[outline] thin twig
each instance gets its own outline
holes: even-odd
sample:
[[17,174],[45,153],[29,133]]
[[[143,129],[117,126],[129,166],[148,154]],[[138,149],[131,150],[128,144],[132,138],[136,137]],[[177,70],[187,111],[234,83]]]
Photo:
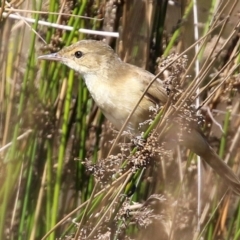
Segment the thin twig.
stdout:
[[[90,34],[102,36],[108,36],[117,38],[119,37],[119,33],[118,32],[114,32],[100,31],[85,29],[81,28],[77,30],[82,33]],[[62,25],[54,23],[50,23],[39,19],[38,24],[41,25],[65,30],[72,31],[74,28],[71,26]],[[18,20],[22,20],[26,22],[33,23],[37,22],[36,21],[35,19],[21,16],[16,14],[9,14],[5,12],[2,13],[3,17],[7,17]]]

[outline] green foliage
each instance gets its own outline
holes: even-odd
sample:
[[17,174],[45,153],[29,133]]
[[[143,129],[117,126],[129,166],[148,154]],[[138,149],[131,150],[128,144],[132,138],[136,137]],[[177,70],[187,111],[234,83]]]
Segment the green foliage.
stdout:
[[[0,188],[0,239],[70,239],[98,238],[119,239],[178,239],[178,235],[185,239],[218,239],[239,239],[239,211],[238,202],[220,181],[215,184],[217,177],[208,170],[201,179],[203,185],[200,200],[196,198],[197,190],[196,156],[185,149],[177,146],[176,141],[164,142],[167,130],[174,128],[173,116],[186,102],[192,104],[196,97],[196,90],[201,86],[200,96],[206,108],[219,113],[220,117],[216,116],[212,117],[207,114],[204,130],[209,141],[237,172],[239,155],[239,41],[238,31],[240,22],[234,18],[238,1],[230,1],[224,5],[219,5],[213,1],[208,5],[212,12],[201,13],[202,7],[198,7],[201,22],[199,48],[198,53],[193,50],[198,41],[193,38],[192,10],[193,4],[178,6],[173,10],[165,2],[162,6],[158,1],[89,1],[76,1],[24,2],[15,6],[16,10],[25,10],[36,22],[29,28],[26,22],[13,20],[9,17],[2,18],[0,25],[0,105],[1,109]],[[54,52],[81,39],[89,38],[102,39],[98,36],[79,33],[78,28],[121,32],[118,39],[106,38],[110,45],[115,47],[122,59],[158,73],[160,68],[160,77],[168,79],[169,75],[177,79],[179,94],[174,95],[174,101],[170,102],[160,110],[156,108],[150,118],[152,124],[142,138],[136,138],[127,133],[127,140],[121,133],[117,136],[111,125],[107,122],[92,100],[81,77],[61,64],[56,62],[38,61],[37,57],[50,51]],[[73,27],[72,32],[39,25],[37,20],[41,20]],[[188,59],[192,59],[187,68],[179,63],[183,57],[171,53],[188,54]],[[12,7],[7,3],[1,2],[0,16]],[[173,13],[180,16],[180,23],[170,21]],[[218,120],[223,125],[223,134],[215,124]],[[199,62],[200,72],[195,73],[193,65]],[[197,204],[202,205],[198,216]],[[82,18],[77,16],[86,16],[91,18]],[[42,42],[41,38],[46,41],[46,45]],[[159,59],[163,55],[165,59]]]

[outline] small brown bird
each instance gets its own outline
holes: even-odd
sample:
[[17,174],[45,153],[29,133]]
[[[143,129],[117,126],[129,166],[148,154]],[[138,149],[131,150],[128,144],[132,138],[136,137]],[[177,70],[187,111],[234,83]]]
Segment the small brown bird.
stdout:
[[[112,48],[103,42],[91,40],[83,40],[64,48],[60,51],[52,54],[41,56],[38,59],[52,60],[61,62],[81,74],[84,79],[88,89],[92,97],[107,119],[118,129],[120,129],[138,101],[149,83],[155,76],[149,72],[133,65],[128,64],[122,61],[114,52]],[[231,169],[214,151],[208,143],[206,139],[199,128],[191,129],[191,134],[187,134],[184,141],[184,145],[201,157],[219,174],[232,189],[236,193],[240,196],[240,181]],[[149,118],[149,108],[157,105],[163,105],[167,102],[168,98],[166,90],[163,86],[163,82],[159,79],[155,80],[140,103],[130,120],[127,126],[128,130],[135,134],[139,134],[139,124]]]

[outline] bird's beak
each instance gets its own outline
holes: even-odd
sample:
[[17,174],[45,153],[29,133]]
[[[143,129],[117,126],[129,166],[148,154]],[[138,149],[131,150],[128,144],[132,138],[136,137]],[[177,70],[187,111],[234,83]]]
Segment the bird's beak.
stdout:
[[39,60],[48,60],[57,61],[61,61],[64,59],[58,54],[60,53],[54,53],[50,54],[44,55],[38,57]]

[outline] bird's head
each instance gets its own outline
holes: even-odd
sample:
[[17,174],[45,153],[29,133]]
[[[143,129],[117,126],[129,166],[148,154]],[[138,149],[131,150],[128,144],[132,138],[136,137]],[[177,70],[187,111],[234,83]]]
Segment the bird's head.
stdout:
[[111,47],[105,43],[100,41],[90,40],[82,40],[68,47],[66,47],[59,51],[59,52],[41,56],[37,59],[44,60],[50,60],[62,62],[64,64],[83,75],[90,74],[95,74],[102,70],[104,71],[117,61],[121,61],[120,60]]

